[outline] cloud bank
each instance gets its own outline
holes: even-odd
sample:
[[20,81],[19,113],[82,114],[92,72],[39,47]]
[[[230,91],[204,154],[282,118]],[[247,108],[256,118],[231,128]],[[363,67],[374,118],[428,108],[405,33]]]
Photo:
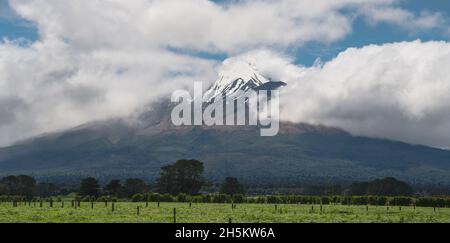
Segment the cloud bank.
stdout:
[[292,100],[296,97],[301,98],[297,106],[290,102],[291,119],[318,122],[343,128],[357,135],[371,136],[394,139],[419,144],[424,144],[440,147],[450,148],[450,104],[448,100],[450,92],[450,70],[445,67],[450,67],[450,42],[427,42],[415,41],[399,43],[367,46],[360,49],[349,49],[342,53],[335,59],[327,63],[322,67],[311,68],[303,71],[295,84],[295,89],[288,100]]
[[[175,89],[192,85],[193,81],[215,80],[218,61],[195,55],[187,55],[175,50],[232,56],[243,55],[260,63],[259,69],[271,77],[286,80],[291,87],[286,95],[285,107],[292,109],[287,120],[313,122],[340,126],[356,134],[382,136],[414,142],[440,146],[450,145],[441,136],[448,127],[443,121],[449,112],[440,100],[448,79],[444,67],[448,61],[445,56],[447,43],[406,43],[350,49],[322,67],[317,66],[308,68],[294,65],[283,53],[290,48],[300,48],[307,42],[331,43],[343,39],[351,33],[353,23],[358,19],[374,24],[387,23],[411,31],[441,28],[445,17],[438,13],[426,12],[417,14],[400,8],[397,0],[282,0],[278,1],[264,0],[215,2],[204,0],[76,0],[71,1],[49,0],[10,0],[9,4],[15,15],[34,23],[39,31],[39,40],[28,44],[15,40],[3,40],[0,45],[0,145],[6,145],[18,140],[44,132],[69,128],[89,121],[127,115],[142,106]],[[419,132],[429,132],[429,139]]]
[[288,83],[288,87],[282,90],[281,99],[281,118],[288,121],[309,123],[340,127],[356,135],[385,138],[445,148],[450,148],[450,104],[448,100],[450,92],[450,58],[450,42],[423,42],[417,41],[365,46],[359,49],[351,48],[339,54],[334,60],[312,67],[295,66],[288,57],[266,50],[255,51],[235,58],[242,59],[255,64],[261,69],[262,74]]

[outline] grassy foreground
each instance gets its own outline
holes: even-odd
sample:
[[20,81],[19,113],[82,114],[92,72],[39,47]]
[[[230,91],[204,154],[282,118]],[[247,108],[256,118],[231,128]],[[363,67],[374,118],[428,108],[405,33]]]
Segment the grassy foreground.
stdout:
[[176,223],[227,223],[231,219],[233,223],[297,223],[320,222],[332,223],[345,222],[362,222],[366,223],[373,222],[393,223],[440,222],[450,223],[450,208],[425,208],[401,207],[369,206],[367,211],[367,206],[324,205],[321,212],[320,205],[303,205],[239,204],[233,209],[231,204],[194,204],[190,207],[189,203],[160,203],[159,208],[157,203],[149,203],[147,208],[145,203],[131,203],[125,202],[115,203],[113,212],[111,202],[106,207],[104,203],[95,203],[92,210],[91,203],[83,202],[79,208],[72,207],[70,202],[65,202],[63,208],[60,202],[55,202],[51,208],[47,202],[40,207],[39,203],[28,205],[23,204],[13,207],[12,203],[0,203],[0,223],[28,222],[45,223],[51,222],[60,223],[81,223],[85,222],[100,223],[116,223],[120,222],[131,223],[140,223],[144,222],[157,223],[174,223],[174,208],[176,208]]

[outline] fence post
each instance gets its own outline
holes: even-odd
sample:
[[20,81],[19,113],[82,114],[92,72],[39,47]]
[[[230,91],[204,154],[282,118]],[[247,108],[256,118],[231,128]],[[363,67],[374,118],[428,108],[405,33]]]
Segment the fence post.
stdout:
[[174,208],[173,211],[173,220],[175,224],[176,222],[176,208]]
[[64,201],[61,201],[61,207],[64,208]]
[[148,199],[146,202],[146,207],[148,207],[149,203],[148,204]]
[[50,198],[50,207],[53,207],[53,200],[54,199]]
[[115,202],[112,202],[112,212],[116,211],[115,210]]
[[91,209],[94,209],[94,203],[95,202],[91,201]]
[[232,218],[229,218],[229,222],[231,225],[232,221]]

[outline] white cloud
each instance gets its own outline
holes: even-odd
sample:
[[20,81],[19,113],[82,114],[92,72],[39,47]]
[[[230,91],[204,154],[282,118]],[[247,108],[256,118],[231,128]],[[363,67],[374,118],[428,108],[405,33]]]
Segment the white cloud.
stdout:
[[128,115],[138,107],[149,102],[170,91],[189,84],[196,80],[209,80],[215,77],[213,71],[215,62],[197,58],[175,55],[171,53],[157,50],[126,51],[120,50],[96,50],[88,53],[78,52],[65,43],[58,40],[47,40],[43,42],[38,42],[29,47],[20,47],[11,42],[0,45],[0,104],[6,112],[2,114],[0,121],[1,142],[5,144],[35,134],[75,126],[88,121],[112,117]]
[[224,6],[204,0],[174,0],[154,1],[140,0],[122,1],[118,0],[100,1],[79,0],[75,1],[41,0],[12,0],[12,5],[21,16],[37,23],[40,33],[43,38],[54,36],[67,40],[73,45],[85,48],[95,48],[101,45],[107,47],[116,47],[132,46],[138,48],[167,46],[234,53],[260,45],[278,45],[285,46],[291,44],[310,40],[331,41],[341,38],[350,31],[350,19],[338,13],[338,7],[330,8],[328,3],[316,10],[317,14],[312,16],[306,11],[295,12],[290,8],[301,4],[297,1],[285,1],[281,4],[273,1],[252,1],[235,3]]
[[436,28],[440,27],[445,26],[445,18],[441,13],[424,11],[419,14],[418,15],[412,12],[397,7],[387,6],[383,6],[385,7],[375,8],[365,7],[361,9],[362,15],[366,17],[371,24],[386,23],[394,24],[408,30],[413,31]]
[[[23,138],[45,132],[72,127],[88,121],[124,115],[168,92],[197,80],[215,80],[215,61],[173,53],[167,47],[206,52],[218,52],[234,55],[257,49],[268,49],[281,51],[292,46],[298,47],[309,41],[329,43],[342,39],[352,31],[352,23],[356,16],[363,15],[370,19],[397,24],[402,21],[387,18],[373,17],[377,13],[365,12],[365,9],[384,9],[396,6],[397,0],[279,0],[231,1],[223,5],[204,0],[104,0],[100,1],[84,0],[61,1],[57,0],[9,0],[10,4],[17,14],[35,24],[39,32],[40,40],[28,46],[12,41],[0,42],[0,135],[0,146]],[[268,75],[285,79],[298,79],[307,74],[315,78],[312,70],[290,64],[285,57],[272,59],[261,67]],[[407,20],[417,23],[424,28],[433,27],[433,13],[416,16],[407,13]],[[256,59],[269,59],[272,52],[252,52],[262,56]],[[309,120],[320,119],[313,114],[304,118]],[[298,114],[309,114],[300,110]]]
[[[305,122],[340,127],[356,135],[386,138],[418,144],[423,144],[440,147],[450,148],[450,104],[447,99],[450,92],[450,57],[450,42],[427,42],[415,41],[380,45],[371,45],[359,49],[351,48],[345,51],[332,61],[325,63],[323,67],[313,67],[307,68],[290,64],[289,59],[269,51],[264,51],[254,54],[250,53],[248,59],[260,66],[268,69],[268,72],[263,68],[262,72],[287,82],[289,86],[284,89],[281,97],[282,101],[281,119],[297,122]],[[258,58],[259,62],[254,61],[255,57],[264,57]]]
[[344,14],[342,10],[350,10],[356,14],[361,14],[376,22],[388,22],[411,28],[434,28],[440,18],[438,13],[424,13],[418,16],[406,10],[395,7],[397,0],[343,0],[339,1],[321,0],[293,0],[271,1],[267,0],[235,1],[225,4],[218,4],[205,0],[132,0],[128,1],[116,0],[98,1],[82,0],[70,1],[48,0],[10,0],[12,7],[23,17],[37,23],[42,39],[52,37],[63,38],[73,46],[85,49],[104,47],[121,48],[125,47],[142,48],[168,46],[198,50],[224,52],[234,54],[257,47],[275,47],[282,48],[294,45],[300,45],[308,41],[332,42],[343,38],[350,32],[354,14]]

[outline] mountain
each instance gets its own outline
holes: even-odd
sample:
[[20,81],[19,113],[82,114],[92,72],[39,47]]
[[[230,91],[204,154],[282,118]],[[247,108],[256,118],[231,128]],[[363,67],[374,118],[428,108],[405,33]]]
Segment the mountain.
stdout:
[[[245,183],[291,185],[302,183],[324,183],[374,179],[390,176],[412,183],[425,183],[450,185],[450,151],[388,140],[354,136],[338,128],[307,124],[281,122],[279,135],[272,137],[260,137],[259,127],[251,126],[219,126],[211,127],[189,126],[173,126],[170,119],[170,110],[175,105],[166,100],[150,105],[150,106],[136,118],[127,118],[93,122],[66,131],[50,134],[46,134],[0,149],[0,175],[19,174],[30,174],[40,178],[63,181],[78,181],[81,177],[94,176],[104,180],[115,178],[139,177],[151,180],[157,178],[161,166],[185,158],[199,159],[205,163],[205,174],[209,179],[218,181],[228,176],[237,177]],[[236,97],[238,89],[245,92],[251,89],[256,90],[264,88],[275,89],[286,85],[280,82],[274,82],[262,76],[255,67],[248,63],[241,63],[221,71],[219,79],[204,96],[205,102],[211,102],[220,97]]]
[[258,69],[250,63],[242,61],[237,61],[230,63],[226,63],[223,68],[219,73],[219,78],[211,88],[204,94],[203,98],[204,102],[209,103],[213,102],[218,99],[237,99],[251,90],[255,91],[262,90],[274,90],[286,85],[286,83],[279,81],[273,81],[265,78],[264,76],[260,75]]

